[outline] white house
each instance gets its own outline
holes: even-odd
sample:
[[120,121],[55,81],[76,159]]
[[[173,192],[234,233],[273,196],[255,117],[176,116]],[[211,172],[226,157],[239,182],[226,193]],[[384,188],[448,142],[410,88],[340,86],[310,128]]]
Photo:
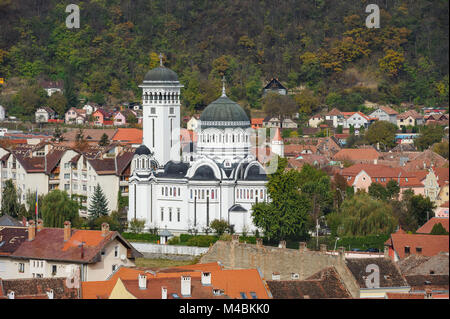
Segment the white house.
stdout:
[[35,113],[35,119],[36,123],[47,123],[49,119],[52,119],[56,118],[56,114],[55,111],[48,107],[40,107],[42,108],[38,108]]
[[396,125],[397,123],[397,118],[398,112],[391,108],[387,106],[379,106],[375,111],[370,114],[369,113],[369,117],[379,119],[377,120],[390,122]]

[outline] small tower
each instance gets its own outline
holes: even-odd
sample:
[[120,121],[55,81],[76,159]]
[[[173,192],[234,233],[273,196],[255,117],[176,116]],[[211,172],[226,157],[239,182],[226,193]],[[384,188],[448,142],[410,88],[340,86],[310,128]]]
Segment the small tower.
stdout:
[[143,90],[142,94],[143,104],[143,142],[153,154],[161,168],[170,160],[179,160],[180,136],[180,90],[183,86],[179,81],[176,73],[163,65],[162,58],[160,54],[160,66],[149,71],[145,76],[143,82],[140,86]]
[[271,142],[271,149],[272,153],[274,153],[280,156],[280,157],[284,157],[284,144],[283,140],[281,136],[280,130],[281,129],[277,128],[276,129],[275,135]]

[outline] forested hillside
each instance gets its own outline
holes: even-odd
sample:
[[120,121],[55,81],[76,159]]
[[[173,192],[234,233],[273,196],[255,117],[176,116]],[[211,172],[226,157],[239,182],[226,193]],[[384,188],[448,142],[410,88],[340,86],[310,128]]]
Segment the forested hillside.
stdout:
[[[81,6],[81,28],[68,30],[65,25],[67,0],[0,0],[0,77],[5,78],[0,103],[7,106],[10,113],[25,116],[44,98],[36,83],[39,79],[64,80],[67,106],[75,105],[81,97],[99,103],[118,103],[124,101],[140,101],[138,86],[149,69],[159,64],[158,53],[165,54],[165,65],[176,71],[185,87],[183,94],[183,104],[191,110],[201,109],[219,95],[221,74],[226,75],[230,97],[253,108],[261,108],[261,91],[266,81],[273,77],[279,78],[293,93],[302,113],[313,114],[321,105],[338,106],[343,111],[358,109],[364,100],[397,104],[407,101],[422,105],[448,105],[449,68],[448,47],[448,0],[221,0],[106,0],[70,1]],[[365,7],[372,2],[381,7],[381,28],[367,29]]]

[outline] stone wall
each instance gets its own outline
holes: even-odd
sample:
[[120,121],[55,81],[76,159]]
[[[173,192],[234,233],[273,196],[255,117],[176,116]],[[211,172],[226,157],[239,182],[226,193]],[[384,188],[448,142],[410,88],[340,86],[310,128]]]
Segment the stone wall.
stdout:
[[206,263],[219,261],[225,269],[239,269],[258,268],[262,274],[265,280],[272,280],[272,273],[279,273],[279,280],[291,280],[291,274],[298,274],[300,280],[306,279],[321,270],[327,267],[334,266],[353,297],[359,297],[359,286],[349,270],[345,264],[345,258],[344,251],[341,247],[339,255],[334,255],[330,252],[327,252],[325,246],[321,246],[321,251],[310,251],[306,249],[306,244],[302,242],[298,250],[285,248],[283,241],[278,248],[276,247],[263,246],[260,241],[256,245],[252,244],[239,243],[238,238],[233,238],[233,241],[217,241],[201,259],[199,263]]

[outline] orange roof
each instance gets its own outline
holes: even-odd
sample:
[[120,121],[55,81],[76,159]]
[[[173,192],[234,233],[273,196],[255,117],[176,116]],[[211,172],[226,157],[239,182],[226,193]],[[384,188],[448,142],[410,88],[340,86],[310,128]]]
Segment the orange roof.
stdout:
[[280,129],[278,128],[277,127],[274,138],[273,137],[273,141],[283,141],[283,140],[280,133]]
[[99,245],[104,239],[105,241],[105,236],[102,235],[102,231],[92,230],[77,230],[72,232],[72,235],[68,241],[63,244],[62,252],[74,247],[79,247],[80,243],[84,243],[85,247],[90,246],[95,247]]
[[97,281],[81,282],[81,293],[82,299],[107,299],[111,293],[117,281],[117,278],[105,281]]
[[425,298],[423,293],[394,293],[388,292],[387,294],[386,292],[387,299],[423,299]]
[[449,219],[447,218],[442,218],[434,217],[429,220],[421,227],[415,232],[417,233],[426,234],[430,234],[434,226],[435,225],[439,223],[445,228],[448,233],[449,231]]
[[342,149],[334,155],[334,159],[337,160],[373,160],[377,159],[381,156],[380,155],[375,149],[371,148],[366,148],[368,149]]
[[251,124],[254,125],[262,125],[263,123],[264,118],[252,118],[251,120]]
[[112,140],[114,141],[118,141],[126,143],[135,144],[142,144],[143,138],[143,132],[141,129],[131,128],[118,128],[116,133],[113,137]]
[[419,254],[416,252],[416,248],[422,248],[421,255],[429,257],[439,254],[441,252],[449,252],[449,235],[439,235],[417,234],[409,234],[395,233],[391,234],[391,238],[387,240],[385,244],[391,246],[396,251],[398,255],[401,259],[408,256],[405,253],[405,247],[409,247],[410,254]]

